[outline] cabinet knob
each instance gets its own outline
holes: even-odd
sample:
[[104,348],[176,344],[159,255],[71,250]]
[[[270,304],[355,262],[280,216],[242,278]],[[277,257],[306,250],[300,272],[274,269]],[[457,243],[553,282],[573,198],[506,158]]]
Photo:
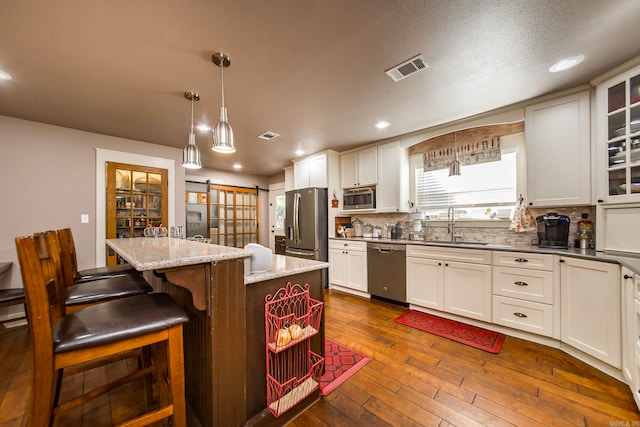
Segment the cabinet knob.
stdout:
[[517,281],[513,283],[516,285],[519,286],[528,286],[528,283],[520,281]]
[[529,202],[529,206],[533,206],[533,202]]
[[598,199],[597,201],[598,203],[602,203],[605,201],[602,199]]
[[444,265],[448,267],[448,263],[444,263],[446,264]]
[[560,259],[559,262],[561,263],[565,263],[565,260],[564,259]]
[[519,312],[515,312],[514,314],[513,312],[514,316],[521,318],[527,318],[527,315],[524,314]]
[[528,262],[528,260],[523,258],[518,258],[513,261],[520,263],[524,263]]
[[626,274],[622,277],[624,277],[624,279],[632,279],[633,277],[633,276]]

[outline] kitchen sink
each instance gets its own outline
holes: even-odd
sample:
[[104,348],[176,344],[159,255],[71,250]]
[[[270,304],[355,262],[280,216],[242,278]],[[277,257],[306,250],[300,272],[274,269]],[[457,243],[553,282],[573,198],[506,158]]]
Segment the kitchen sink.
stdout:
[[482,246],[486,246],[489,244],[485,242],[475,242],[457,241],[453,242],[449,241],[437,240],[439,241],[426,241],[426,243],[432,244],[453,245],[467,245]]

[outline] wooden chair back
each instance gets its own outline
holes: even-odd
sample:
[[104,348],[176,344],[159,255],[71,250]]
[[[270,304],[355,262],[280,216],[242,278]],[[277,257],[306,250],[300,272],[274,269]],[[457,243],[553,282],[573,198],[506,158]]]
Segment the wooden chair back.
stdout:
[[65,286],[72,286],[78,273],[78,269],[77,258],[73,235],[70,228],[66,228],[57,230],[58,239],[60,251],[60,260],[65,279]]
[[44,234],[35,236],[19,237],[15,239],[16,246],[29,314],[30,332],[33,347],[34,361],[34,366],[53,366],[53,340],[52,327],[62,316],[61,304],[59,300],[55,275],[47,280],[45,271],[49,268],[46,261],[48,252]]

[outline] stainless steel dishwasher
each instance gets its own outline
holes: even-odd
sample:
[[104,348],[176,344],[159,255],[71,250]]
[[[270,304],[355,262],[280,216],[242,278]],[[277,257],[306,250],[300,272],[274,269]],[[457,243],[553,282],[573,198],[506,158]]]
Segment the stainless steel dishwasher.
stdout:
[[370,294],[406,304],[406,262],[405,260],[406,248],[405,244],[367,243],[367,257],[368,289]]

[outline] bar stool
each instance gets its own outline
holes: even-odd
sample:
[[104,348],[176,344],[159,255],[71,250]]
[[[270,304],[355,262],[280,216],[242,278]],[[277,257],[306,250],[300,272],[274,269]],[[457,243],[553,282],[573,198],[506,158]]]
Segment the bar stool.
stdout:
[[[46,252],[47,248],[42,236],[25,236],[15,240],[27,301],[33,351],[32,395],[30,399],[27,425],[36,426],[51,425],[58,414],[78,406],[118,386],[153,373],[158,384],[159,398],[158,407],[127,422],[127,426],[145,425],[170,417],[176,426],[186,426],[186,409],[184,383],[182,324],[189,320],[186,315],[165,293],[145,294],[99,304],[65,315],[65,302],[60,296],[64,290]],[[144,346],[154,346],[154,364],[82,395],[62,404],[58,403],[63,368],[84,364]]]
[[73,281],[76,283],[98,280],[103,278],[121,276],[128,274],[138,274],[130,264],[123,264],[112,266],[108,266],[82,270],[78,271],[77,257],[72,230],[68,228],[57,230],[61,252],[61,258],[66,274],[72,274]]
[[73,238],[69,229],[54,231],[47,231],[45,235],[51,256],[65,289],[65,303],[69,312],[77,310],[100,302],[150,293],[154,289],[133,269],[130,273],[122,271],[111,276],[105,275],[93,275],[90,280],[76,281],[77,271],[74,267],[75,253],[69,248],[73,248]]

